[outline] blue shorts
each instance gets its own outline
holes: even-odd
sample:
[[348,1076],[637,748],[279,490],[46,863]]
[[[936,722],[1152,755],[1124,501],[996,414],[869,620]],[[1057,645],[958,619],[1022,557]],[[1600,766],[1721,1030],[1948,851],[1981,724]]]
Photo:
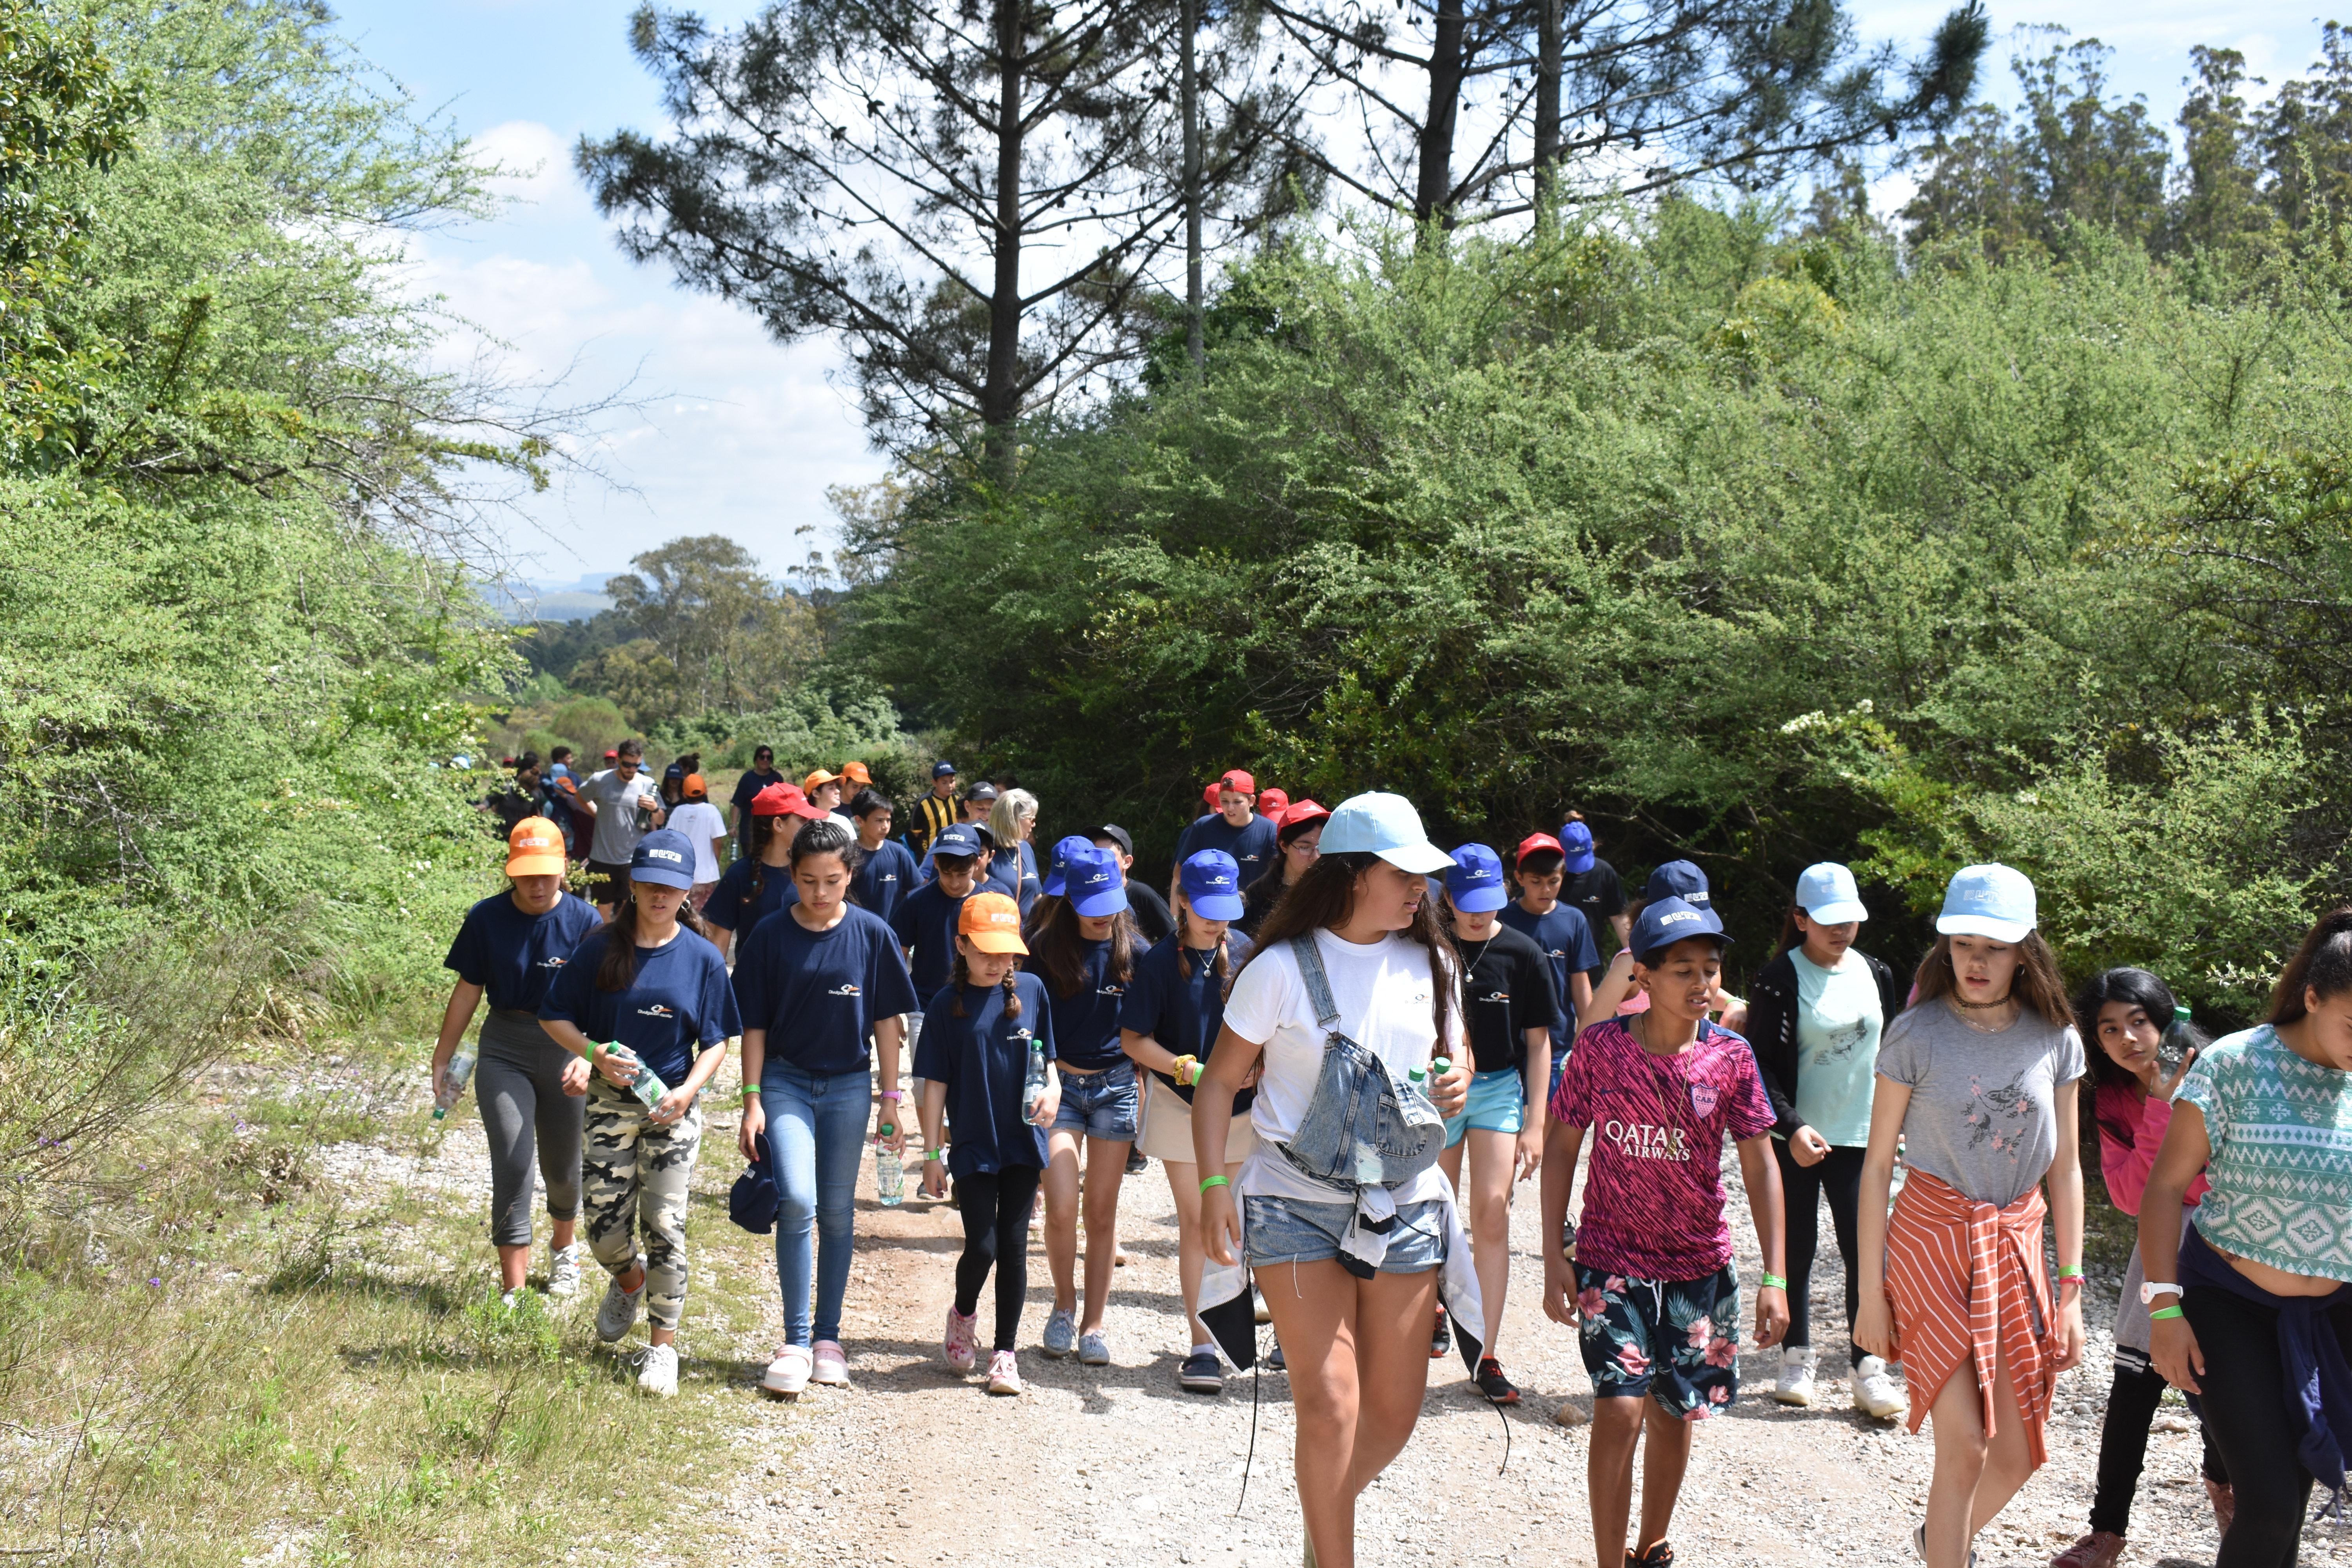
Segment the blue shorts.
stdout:
[[1052,1130],[1078,1131],[1088,1137],[1117,1142],[1133,1142],[1139,1133],[1140,1103],[1135,1066],[1131,1060],[1123,1060],[1113,1067],[1090,1074],[1059,1073],[1060,1097]]
[[1516,1068],[1475,1073],[1463,1111],[1445,1120],[1445,1146],[1451,1148],[1461,1142],[1470,1129],[1517,1134],[1526,1124],[1523,1073]]
[[[1244,1260],[1254,1268],[1295,1262],[1311,1262],[1337,1258],[1356,1206],[1348,1203],[1320,1203],[1253,1194],[1244,1196]],[[1419,1273],[1440,1267],[1445,1256],[1443,1199],[1400,1205],[1379,1273]]]
[[1729,1265],[1703,1279],[1677,1281],[1634,1279],[1579,1263],[1574,1266],[1581,1333],[1580,1346],[1597,1398],[1651,1396],[1667,1415],[1687,1420],[1702,1419],[1728,1407],[1738,1394],[1738,1344],[1740,1287]]

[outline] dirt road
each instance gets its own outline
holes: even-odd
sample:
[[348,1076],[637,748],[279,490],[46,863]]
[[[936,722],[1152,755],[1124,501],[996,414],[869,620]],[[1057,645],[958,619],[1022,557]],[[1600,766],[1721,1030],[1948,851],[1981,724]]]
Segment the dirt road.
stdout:
[[[1294,1427],[1284,1378],[1266,1374],[1259,1389],[1255,1460],[1242,1493],[1252,1426],[1251,1381],[1235,1380],[1218,1399],[1183,1394],[1173,1382],[1182,1342],[1173,1205],[1159,1164],[1122,1189],[1122,1237],[1134,1264],[1117,1272],[1108,1321],[1114,1364],[1092,1369],[1034,1350],[1052,1300],[1042,1245],[1032,1246],[1031,1308],[1023,1323],[1024,1398],[994,1399],[943,1366],[939,1341],[961,1229],[952,1210],[917,1200],[892,1210],[861,1200],[858,1257],[845,1328],[855,1387],[812,1390],[796,1407],[768,1406],[767,1429],[803,1439],[783,1458],[751,1456],[725,1503],[733,1562],[1082,1568],[1172,1563],[1287,1568],[1300,1561],[1300,1521],[1289,1475]],[[1571,1332],[1540,1316],[1536,1190],[1528,1185],[1514,1209],[1514,1283],[1499,1352],[1528,1397],[1510,1415],[1507,1468],[1503,1418],[1475,1394],[1455,1357],[1433,1364],[1424,1415],[1408,1450],[1365,1498],[1359,1521],[1365,1563],[1580,1563],[1591,1560],[1585,1496],[1586,1429],[1555,1425],[1554,1406],[1591,1394]],[[1853,1413],[1843,1382],[1824,1379],[1820,1405],[1791,1411],[1771,1402],[1769,1357],[1748,1354],[1740,1402],[1701,1432],[1674,1535],[1680,1563],[1696,1565],[1906,1563],[1930,1468],[1930,1441]],[[2051,1438],[2053,1460],[1978,1544],[1983,1567],[2038,1568],[2084,1529],[2105,1390],[2114,1279],[2093,1280],[2087,1364],[2062,1380]],[[2158,1418],[2126,1563],[2210,1564],[2216,1544],[2186,1413],[2168,1405]],[[1843,1326],[1843,1279],[1832,1248],[1814,1279],[1817,1324]],[[720,1187],[734,1175],[731,1130],[712,1125],[702,1182]],[[2305,1537],[2305,1563],[2352,1562],[2336,1537],[2315,1529]],[[1758,1269],[1743,1214],[1734,1223],[1750,1289]],[[1825,1353],[1825,1372],[1843,1377],[1842,1358]]]

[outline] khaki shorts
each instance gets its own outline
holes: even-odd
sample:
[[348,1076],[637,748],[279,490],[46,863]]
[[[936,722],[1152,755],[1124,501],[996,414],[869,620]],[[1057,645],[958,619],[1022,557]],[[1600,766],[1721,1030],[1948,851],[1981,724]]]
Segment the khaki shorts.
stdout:
[[[1191,1105],[1155,1074],[1139,1073],[1148,1084],[1141,1131],[1136,1148],[1147,1157],[1187,1163],[1195,1163]],[[1231,1119],[1226,1142],[1226,1163],[1236,1166],[1247,1158],[1255,1146],[1255,1135],[1246,1111]]]

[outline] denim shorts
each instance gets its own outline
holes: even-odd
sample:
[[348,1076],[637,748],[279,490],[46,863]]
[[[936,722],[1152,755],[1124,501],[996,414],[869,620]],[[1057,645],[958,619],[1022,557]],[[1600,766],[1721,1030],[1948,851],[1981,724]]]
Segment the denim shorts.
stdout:
[[1463,1111],[1446,1121],[1446,1147],[1451,1148],[1461,1142],[1470,1129],[1516,1134],[1524,1129],[1526,1110],[1523,1075],[1519,1070],[1507,1068],[1475,1073]]
[[[1325,1203],[1251,1194],[1245,1196],[1244,1242],[1247,1263],[1253,1268],[1337,1258],[1356,1205],[1345,1202]],[[1446,1252],[1443,1199],[1400,1205],[1379,1273],[1418,1274],[1442,1266]]]
[[1081,1132],[1089,1137],[1109,1141],[1132,1142],[1139,1133],[1140,1102],[1134,1062],[1126,1060],[1103,1070],[1089,1074],[1059,1073],[1060,1097],[1052,1130]]
[[1581,1333],[1580,1347],[1597,1398],[1650,1396],[1670,1415],[1692,1421],[1717,1414],[1734,1401],[1738,1393],[1738,1343],[1740,1287],[1730,1266],[1696,1280],[1665,1281],[1633,1279],[1579,1263],[1574,1266]]

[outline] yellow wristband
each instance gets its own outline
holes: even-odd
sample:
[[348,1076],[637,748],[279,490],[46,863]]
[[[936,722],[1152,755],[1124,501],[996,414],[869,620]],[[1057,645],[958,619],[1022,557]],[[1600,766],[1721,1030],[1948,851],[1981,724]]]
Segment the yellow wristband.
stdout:
[[1173,1065],[1172,1077],[1179,1087],[1191,1087],[1198,1082],[1199,1064],[1196,1057],[1189,1055],[1176,1057]]

